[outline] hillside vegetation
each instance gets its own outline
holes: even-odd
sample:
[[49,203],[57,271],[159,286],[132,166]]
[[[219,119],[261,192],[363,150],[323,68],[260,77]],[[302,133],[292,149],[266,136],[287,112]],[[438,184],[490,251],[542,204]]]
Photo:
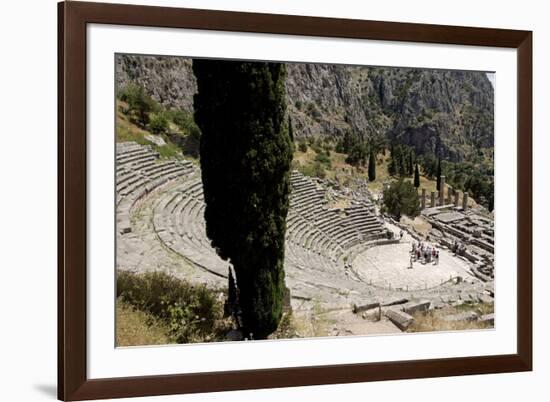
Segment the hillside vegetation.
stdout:
[[[296,138],[327,138],[337,142],[348,132],[352,132],[365,139],[380,136],[386,141],[411,146],[418,155],[433,153],[445,160],[463,162],[478,154],[479,150],[493,147],[494,92],[485,72],[431,70],[294,63],[287,64],[286,99],[288,112],[294,122]],[[120,55],[117,59],[117,84],[120,89],[131,83],[139,84],[160,104],[167,108],[177,108],[193,115],[193,97],[197,90],[196,79],[192,70],[192,60],[187,58]]]
[[120,346],[127,344],[136,345],[136,342],[149,342],[153,340],[155,344],[168,343],[209,342],[225,340],[225,335],[231,328],[231,321],[224,317],[224,291],[209,289],[204,286],[192,284],[163,272],[151,272],[140,274],[136,274],[126,271],[118,271],[117,276],[117,311],[122,314],[117,316],[117,340]]

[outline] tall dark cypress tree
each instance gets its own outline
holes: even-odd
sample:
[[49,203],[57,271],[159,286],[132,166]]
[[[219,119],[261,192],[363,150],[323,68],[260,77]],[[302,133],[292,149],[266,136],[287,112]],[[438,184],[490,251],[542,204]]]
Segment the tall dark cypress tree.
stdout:
[[436,187],[438,191],[440,190],[441,176],[442,172],[441,167],[441,158],[438,158],[437,169],[437,174],[436,172],[437,178],[436,177],[437,182]]
[[415,164],[414,175],[414,187],[418,189],[420,186],[420,181],[419,172],[418,163]]
[[395,176],[397,173],[397,168],[394,157],[390,157],[390,160],[388,166],[388,172],[390,176]]
[[413,156],[413,152],[412,149],[409,153],[408,168],[408,175],[411,176],[413,175],[414,167]]
[[371,182],[375,181],[376,177],[376,157],[375,152],[371,150],[371,151],[369,155],[368,166],[368,178],[370,182]]
[[194,97],[195,119],[201,129],[200,158],[205,204],[206,232],[218,254],[233,264],[239,295],[238,299],[245,335],[252,333],[255,339],[264,339],[276,329],[282,316],[284,292],[284,259],[286,218],[289,206],[290,174],[293,148],[286,117],[285,81],[286,71],[284,64],[275,63],[193,60],[193,70],[197,80],[198,93]]
[[406,165],[406,161],[405,159],[406,157],[403,152],[403,149],[400,149],[399,154],[399,175],[402,177],[406,175],[406,170],[407,172]]

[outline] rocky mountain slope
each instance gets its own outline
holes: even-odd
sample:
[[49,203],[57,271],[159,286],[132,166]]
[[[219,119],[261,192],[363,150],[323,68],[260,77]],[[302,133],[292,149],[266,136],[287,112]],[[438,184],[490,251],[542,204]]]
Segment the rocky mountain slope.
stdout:
[[[480,148],[492,148],[493,142],[494,90],[485,73],[477,72],[407,69],[313,64],[287,64],[287,96],[289,113],[293,118],[296,138],[327,136],[336,139],[351,130],[365,137],[379,135],[396,142],[414,146],[418,153],[434,152],[449,160],[460,161],[467,159]],[[116,61],[116,77],[118,89],[132,82],[140,84],[158,101],[165,106],[179,108],[192,112],[196,81],[192,71],[192,60],[186,58],[119,55]]]

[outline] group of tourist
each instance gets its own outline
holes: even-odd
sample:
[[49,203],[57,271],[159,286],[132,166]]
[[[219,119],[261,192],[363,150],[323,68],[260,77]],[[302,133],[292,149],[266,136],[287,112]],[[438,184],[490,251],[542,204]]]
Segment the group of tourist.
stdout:
[[434,266],[439,264],[439,250],[435,246],[431,244],[419,241],[417,242],[413,242],[412,246],[410,264],[410,268],[412,268],[412,263],[418,261],[424,264],[433,262]]

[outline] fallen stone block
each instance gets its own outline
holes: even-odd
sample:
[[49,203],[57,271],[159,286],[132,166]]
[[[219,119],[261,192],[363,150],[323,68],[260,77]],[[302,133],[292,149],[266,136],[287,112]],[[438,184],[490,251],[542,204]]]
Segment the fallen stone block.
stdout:
[[353,312],[357,314],[357,313],[365,311],[376,308],[380,306],[380,303],[378,302],[370,302],[372,303],[361,304],[363,305],[354,304],[353,307]]
[[393,298],[387,300],[380,304],[385,307],[392,306],[396,305],[403,304],[407,303],[409,300],[405,298]]
[[478,315],[474,312],[463,312],[465,313],[454,314],[456,315],[451,315],[443,317],[444,320],[450,322],[463,321],[470,322],[477,321],[478,319]]
[[121,226],[119,230],[120,234],[126,234],[131,232],[132,231],[131,226]]
[[410,315],[412,315],[418,312],[425,312],[429,309],[431,302],[428,300],[421,300],[423,301],[415,302],[411,302],[407,303],[402,307],[402,311]]
[[494,325],[494,313],[489,314],[483,315],[479,318],[479,320],[480,322],[485,323],[489,325]]
[[381,308],[379,307],[377,308],[371,309],[363,312],[361,315],[362,318],[366,320],[373,321],[380,321],[381,317]]
[[394,324],[401,330],[404,331],[414,322],[414,318],[408,314],[402,311],[395,309],[390,308],[385,311],[384,315]]

